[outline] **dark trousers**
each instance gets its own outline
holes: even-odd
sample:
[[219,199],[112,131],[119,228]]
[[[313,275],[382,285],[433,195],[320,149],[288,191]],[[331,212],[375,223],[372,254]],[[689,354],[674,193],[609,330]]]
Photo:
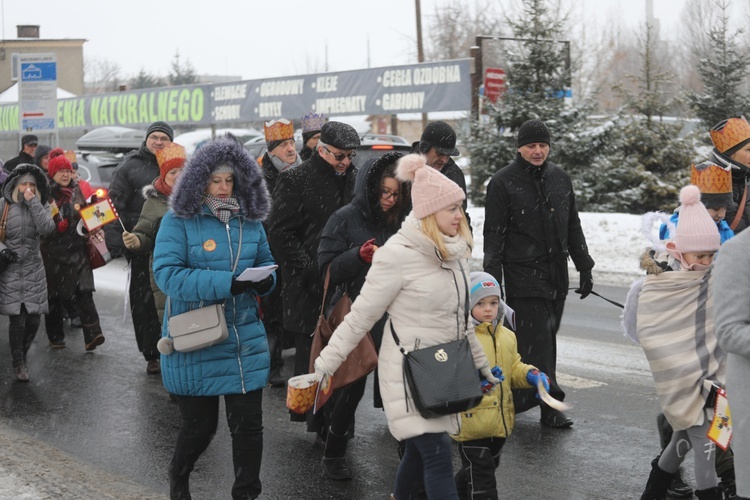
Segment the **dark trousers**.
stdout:
[[[563,402],[565,394],[558,384],[556,378],[556,361],[557,355],[556,336],[564,310],[565,297],[554,300],[549,300],[541,298],[525,297],[523,298],[508,298],[507,303],[516,312],[516,334],[519,353],[523,362],[535,366],[541,371],[548,375],[550,382],[550,395]],[[537,398],[535,389],[513,389],[515,413],[521,413],[541,404]],[[542,405],[543,413],[548,409],[547,405]]]
[[39,314],[29,314],[26,309],[25,305],[21,303],[20,314],[9,316],[9,342],[13,367],[26,363],[26,355],[37,333],[40,324],[41,318]]
[[[263,447],[262,402],[262,389],[245,394],[225,395],[226,417],[232,439],[232,453],[235,477],[232,493],[232,499],[250,499],[257,498],[261,492],[260,472]],[[217,430],[219,411],[219,396],[177,396],[182,418],[182,427],[178,434],[174,453],[169,472],[171,481],[182,480],[186,481],[197,460],[208,446]]]
[[325,458],[344,457],[346,452],[347,439],[346,435],[353,423],[357,407],[365,391],[367,379],[367,376],[363,378],[336,390],[332,397],[332,401],[327,404],[332,404],[328,418],[329,424],[325,452]]
[[147,361],[159,359],[160,355],[156,346],[161,336],[161,327],[156,309],[150,282],[150,269],[149,254],[128,256],[130,267],[129,297],[131,314],[138,348]]
[[455,499],[457,495],[456,487],[453,476],[451,451],[452,441],[447,433],[428,433],[404,440],[404,453],[398,468],[393,496],[399,500],[409,500],[418,498],[420,488],[424,485],[428,500]]
[[458,447],[462,465],[455,477],[456,486],[458,491],[459,500],[497,500],[498,496],[495,472],[499,465],[501,449],[505,443],[505,438],[494,437],[463,442],[459,442]]
[[271,363],[270,367],[271,371],[278,369],[280,370],[283,366],[282,352],[286,340],[286,336],[283,324],[283,305],[281,293],[281,284],[279,278],[282,274],[277,271],[277,281],[275,290],[270,294],[261,298],[263,317],[263,322],[267,337],[271,359]]
[[[93,338],[102,333],[98,314],[91,291],[77,291],[73,301],[76,306],[76,310],[81,322],[84,335],[84,343],[90,342]],[[63,341],[65,336],[63,328],[64,315],[68,309],[70,302],[58,297],[49,297],[49,311],[45,318],[45,326],[47,335],[50,341]]]

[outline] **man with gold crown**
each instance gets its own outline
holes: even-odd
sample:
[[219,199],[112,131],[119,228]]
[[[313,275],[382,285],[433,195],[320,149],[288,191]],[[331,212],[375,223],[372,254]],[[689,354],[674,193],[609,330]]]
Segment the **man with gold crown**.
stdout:
[[[273,196],[277,180],[281,172],[299,165],[301,161],[295,149],[294,127],[291,121],[283,118],[264,123],[264,131],[267,147],[267,151],[261,159],[261,165],[269,192],[272,196],[272,206],[277,201]],[[284,387],[286,382],[281,373],[283,365],[282,352],[286,338],[283,323],[283,306],[281,294],[282,287],[280,278],[282,274],[280,268],[277,272],[277,285],[274,291],[262,298],[264,328],[266,329],[271,359],[271,365],[269,379],[269,385],[273,387]],[[269,233],[269,228],[266,222],[265,230]],[[275,251],[271,246],[272,254]],[[280,261],[275,257],[276,262]]]
[[726,219],[730,227],[735,233],[739,233],[750,225],[750,204],[748,204],[748,184],[750,180],[750,125],[744,117],[729,118],[720,122],[709,131],[714,147],[710,160],[718,165],[731,169],[733,204],[727,210]]

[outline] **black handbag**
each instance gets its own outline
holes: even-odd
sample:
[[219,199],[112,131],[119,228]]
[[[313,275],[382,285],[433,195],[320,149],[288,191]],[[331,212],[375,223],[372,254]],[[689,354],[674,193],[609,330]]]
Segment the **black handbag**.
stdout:
[[[411,394],[414,405],[421,416],[427,419],[466,411],[478,405],[483,397],[480,380],[476,369],[468,338],[461,336],[460,329],[457,333],[457,340],[412,351],[406,351],[399,339],[391,321],[390,329],[397,346],[403,355],[403,376]],[[466,291],[464,332],[468,324],[469,290],[464,276],[464,283]],[[408,398],[405,393],[406,402],[408,412]],[[461,273],[463,278],[463,266],[461,266]]]

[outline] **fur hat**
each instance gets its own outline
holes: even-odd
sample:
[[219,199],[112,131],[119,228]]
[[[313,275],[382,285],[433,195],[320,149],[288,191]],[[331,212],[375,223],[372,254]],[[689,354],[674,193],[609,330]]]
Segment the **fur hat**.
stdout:
[[533,143],[545,143],[550,146],[550,133],[548,128],[544,122],[535,119],[524,122],[518,130],[517,139],[517,147],[519,148],[525,145]]
[[169,137],[170,141],[172,141],[174,136],[173,128],[167,123],[163,121],[156,121],[151,124],[148,128],[146,134],[146,139],[154,132],[162,132]]
[[470,289],[470,311],[482,299],[489,296],[494,296],[501,297],[501,291],[499,283],[493,276],[488,273],[482,272],[472,272],[470,275],[471,282]]
[[270,198],[261,169],[245,148],[234,139],[226,137],[222,137],[207,142],[190,157],[173,189],[170,205],[177,217],[190,218],[200,213],[203,203],[203,194],[212,174],[226,165],[232,169],[234,182],[233,193],[240,205],[240,215],[252,220],[264,220],[270,212]]
[[447,123],[443,121],[436,121],[428,124],[425,128],[420,139],[420,151],[427,153],[433,146],[438,153],[457,157],[460,153],[456,147],[457,136],[453,128]]
[[352,126],[342,122],[332,121],[324,124],[321,129],[321,136],[320,141],[326,144],[342,150],[349,150],[358,148],[361,144],[359,135]]
[[723,120],[710,129],[710,133],[711,139],[717,151],[726,157],[730,157],[737,151],[750,141],[750,125],[744,117],[735,117]]
[[413,211],[416,218],[422,219],[454,204],[462,202],[465,198],[465,193],[457,184],[435,169],[426,165],[424,156],[417,154],[409,154],[398,160],[396,175],[401,181],[412,181],[411,192]]
[[701,201],[701,194],[697,186],[690,185],[682,188],[680,192],[680,206],[678,223],[673,235],[674,249],[680,253],[712,251],[718,250],[721,242],[719,232],[716,224]]
[[74,171],[71,163],[65,155],[65,151],[60,148],[54,148],[50,153],[50,159],[48,165],[48,174],[51,179],[54,175],[60,171],[65,170]]
[[159,151],[158,149],[155,154],[160,171],[160,177],[163,182],[166,175],[170,170],[184,167],[187,157],[186,149],[182,145],[175,143],[171,143]]

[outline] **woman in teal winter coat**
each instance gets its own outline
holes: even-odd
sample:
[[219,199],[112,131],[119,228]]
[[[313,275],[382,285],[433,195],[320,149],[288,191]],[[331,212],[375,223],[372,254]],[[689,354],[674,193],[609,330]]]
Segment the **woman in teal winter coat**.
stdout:
[[[171,498],[190,498],[188,479],[196,461],[211,441],[218,424],[219,396],[224,396],[227,418],[232,438],[235,479],[232,498],[256,498],[262,491],[259,477],[262,452],[262,389],[268,382],[270,359],[265,331],[259,316],[258,296],[271,292],[275,284],[275,273],[258,282],[240,281],[236,279],[244,269],[274,264],[261,222],[270,211],[270,200],[260,168],[239,143],[229,138],[222,138],[203,146],[188,162],[172,193],[171,208],[162,220],[155,244],[153,272],[158,286],[169,297],[160,343],[162,377],[166,389],[177,398],[182,415],[182,425],[169,471]],[[212,304],[223,303],[229,335],[224,342],[191,352],[173,351],[168,323],[169,317]]]

